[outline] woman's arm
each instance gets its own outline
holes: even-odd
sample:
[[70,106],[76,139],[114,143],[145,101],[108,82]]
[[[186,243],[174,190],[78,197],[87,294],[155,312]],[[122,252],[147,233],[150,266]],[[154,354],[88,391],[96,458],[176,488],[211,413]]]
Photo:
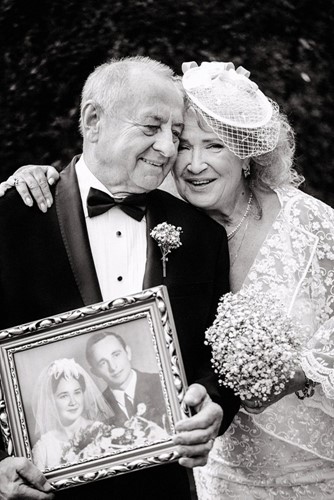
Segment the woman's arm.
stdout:
[[[301,355],[300,365],[293,378],[289,381],[281,394],[272,398],[260,407],[257,401],[247,401],[243,405],[249,413],[260,413],[267,407],[287,395],[299,391],[303,391],[306,398],[312,397],[312,405],[322,401],[322,409],[326,405],[327,411],[334,416],[334,210],[330,207],[311,197],[306,197],[299,204],[292,205],[291,212],[295,218],[291,227],[298,221],[300,228],[317,237],[317,243],[308,274],[304,278],[305,291],[308,295],[309,313],[313,321],[313,328],[310,321],[310,326],[314,331]],[[314,393],[313,383],[319,386]],[[302,286],[299,294],[304,294]],[[299,396],[303,397],[303,393],[299,392]]]
[[321,385],[326,397],[330,399],[334,399],[334,316],[321,326],[310,341],[309,348],[304,354],[302,360],[302,367],[305,373],[308,377]]
[[308,348],[303,355],[301,365],[307,377],[320,384],[325,396],[334,401],[334,210],[328,206],[323,204],[319,204],[317,212],[311,220],[312,227],[316,228],[316,233],[319,239],[313,265],[313,278],[312,282],[313,296],[313,302],[317,307],[318,312],[317,319],[319,326],[308,342]]

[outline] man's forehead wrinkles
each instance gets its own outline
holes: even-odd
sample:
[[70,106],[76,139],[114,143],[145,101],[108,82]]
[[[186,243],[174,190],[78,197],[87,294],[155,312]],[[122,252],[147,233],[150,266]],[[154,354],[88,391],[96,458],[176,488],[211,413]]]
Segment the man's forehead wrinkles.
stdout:
[[[164,116],[156,114],[148,114],[144,116],[145,119],[149,118],[159,122],[166,123],[170,121],[171,120],[174,126],[178,126],[183,127],[184,123],[181,121],[175,121],[174,122],[173,117],[171,113],[167,116],[167,115]],[[175,118],[178,120],[179,118],[180,117]]]
[[166,109],[154,110],[144,110],[146,109],[139,110],[139,114],[144,118],[150,118],[154,119],[158,121],[166,122],[170,120],[171,116],[175,115],[176,114],[174,110],[168,107],[168,109],[166,106]]
[[164,121],[168,121],[168,118],[167,120],[165,115],[165,117],[160,114],[152,113],[145,113],[143,116],[144,119],[148,118],[153,119],[153,120],[162,122]]
[[159,101],[148,102],[146,99],[140,99],[139,102],[129,103],[123,107],[123,112],[119,113],[118,119],[123,122],[127,122],[129,126],[134,125],[145,125],[148,121],[152,121],[156,125],[171,123],[173,127],[178,127],[183,128],[184,124],[183,115],[183,106],[177,107],[174,102],[170,104],[163,100]]
[[173,118],[172,113],[169,113],[164,115],[153,113],[145,113],[139,116],[134,116],[129,120],[127,120],[137,124],[141,124],[145,122],[147,120],[152,120],[152,121],[160,124],[160,123],[164,124],[169,122],[170,121],[172,122],[173,126],[182,128],[184,127],[184,123],[181,119],[181,122],[179,116],[174,119]]

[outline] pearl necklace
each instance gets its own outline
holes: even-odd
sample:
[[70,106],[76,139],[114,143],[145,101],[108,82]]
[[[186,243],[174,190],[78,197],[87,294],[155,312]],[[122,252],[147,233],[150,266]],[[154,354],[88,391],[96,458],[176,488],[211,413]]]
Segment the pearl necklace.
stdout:
[[249,222],[249,218],[246,223],[245,229],[239,245],[237,249],[233,258],[233,259],[230,260],[230,269],[232,269],[237,259],[242,246],[247,232]]
[[246,210],[236,227],[229,233],[227,235],[228,240],[229,240],[237,233],[248,214],[250,210],[253,197],[253,194],[251,190],[247,205]]

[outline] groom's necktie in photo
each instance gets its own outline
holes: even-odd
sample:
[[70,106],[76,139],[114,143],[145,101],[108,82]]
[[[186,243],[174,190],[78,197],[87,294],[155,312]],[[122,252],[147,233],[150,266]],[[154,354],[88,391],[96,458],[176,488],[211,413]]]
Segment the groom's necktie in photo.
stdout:
[[125,407],[129,418],[130,418],[135,415],[135,411],[134,406],[131,401],[129,395],[128,397],[127,393],[124,393],[124,397]]
[[88,217],[94,217],[103,214],[116,205],[125,213],[136,220],[141,221],[146,211],[147,193],[129,195],[123,198],[117,199],[102,191],[94,188],[90,188],[87,200]]

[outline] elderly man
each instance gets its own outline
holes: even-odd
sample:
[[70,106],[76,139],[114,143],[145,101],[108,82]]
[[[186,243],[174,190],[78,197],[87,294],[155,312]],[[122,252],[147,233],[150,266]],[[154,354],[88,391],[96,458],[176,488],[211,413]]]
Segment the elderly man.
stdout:
[[[204,464],[220,425],[223,406],[224,416],[221,431],[228,426],[238,408],[238,400],[227,390],[220,392],[210,367],[210,355],[204,344],[204,331],[212,322],[219,297],[228,290],[228,252],[225,232],[217,224],[195,209],[170,195],[156,189],[163,181],[175,159],[183,121],[183,96],[169,68],[155,61],[145,58],[130,58],[120,61],[111,61],[97,68],[88,78],[83,89],[81,108],[81,129],[83,137],[83,156],[75,158],[61,174],[61,179],[54,190],[55,203],[45,215],[35,207],[29,209],[18,200],[17,192],[12,192],[0,201],[0,301],[2,308],[0,327],[7,327],[97,302],[129,294],[164,283],[168,289],[188,381],[191,385],[184,399],[194,410],[194,416],[177,424],[174,441],[179,446],[180,464],[190,467]],[[186,499],[190,496],[186,469],[174,463],[93,483],[57,493],[57,498],[81,499],[85,498],[150,499]],[[0,463],[0,497],[7,500],[18,497],[36,499],[49,498],[48,487],[40,473],[27,459],[6,457]],[[163,278],[160,249],[148,233],[161,221],[182,227],[182,246],[169,255],[167,276]]]

